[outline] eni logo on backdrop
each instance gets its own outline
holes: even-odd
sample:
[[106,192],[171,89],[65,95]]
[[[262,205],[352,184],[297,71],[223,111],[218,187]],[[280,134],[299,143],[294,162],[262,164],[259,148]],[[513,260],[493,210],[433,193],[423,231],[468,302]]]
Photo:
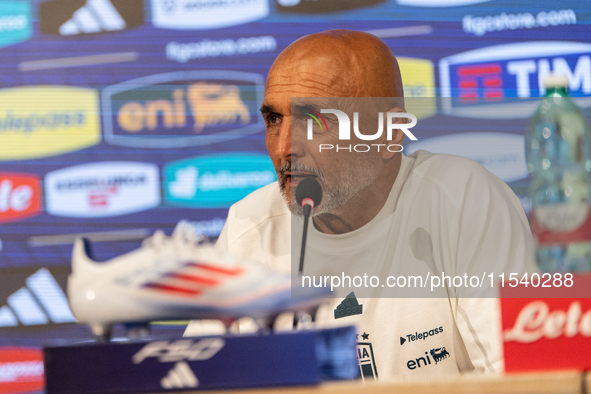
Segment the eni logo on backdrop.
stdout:
[[[140,101],[131,101],[124,104],[117,113],[117,122],[122,129],[128,132],[139,132],[145,129],[154,130],[159,126],[159,118],[162,118],[161,127],[168,129],[186,127],[189,121],[188,116],[192,114],[193,130],[199,134],[205,127],[221,124],[248,124],[250,120],[249,109],[240,97],[240,91],[239,86],[200,82],[188,85],[186,89],[182,88],[173,89],[171,93],[172,99],[146,100],[144,104]],[[185,108],[187,101],[191,109]]]
[[160,74],[136,79],[108,87],[103,91],[102,98],[105,141],[112,144],[142,148],[178,148],[212,144],[238,138],[265,130],[258,112],[262,96],[263,78],[257,74],[221,71],[190,71]]
[[98,144],[100,140],[100,131],[98,101],[98,95],[96,90],[72,87],[30,86],[18,88],[0,90],[0,160],[23,160],[47,157],[82,149]]

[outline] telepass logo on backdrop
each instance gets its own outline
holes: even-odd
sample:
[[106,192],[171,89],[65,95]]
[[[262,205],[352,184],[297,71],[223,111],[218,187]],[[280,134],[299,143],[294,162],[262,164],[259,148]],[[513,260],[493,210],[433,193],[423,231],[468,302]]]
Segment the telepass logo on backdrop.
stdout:
[[100,140],[100,128],[98,102],[98,91],[90,89],[62,86],[27,86],[17,88],[0,90],[0,160],[23,160],[47,157],[82,149],[98,144]]

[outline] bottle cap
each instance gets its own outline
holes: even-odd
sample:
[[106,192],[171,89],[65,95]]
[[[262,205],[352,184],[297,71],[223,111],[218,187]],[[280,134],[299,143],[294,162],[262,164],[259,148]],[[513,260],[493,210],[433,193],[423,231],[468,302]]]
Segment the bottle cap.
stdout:
[[569,82],[567,77],[566,76],[562,74],[558,74],[550,73],[544,78],[543,83],[545,88],[547,89],[561,87],[567,87],[569,86]]

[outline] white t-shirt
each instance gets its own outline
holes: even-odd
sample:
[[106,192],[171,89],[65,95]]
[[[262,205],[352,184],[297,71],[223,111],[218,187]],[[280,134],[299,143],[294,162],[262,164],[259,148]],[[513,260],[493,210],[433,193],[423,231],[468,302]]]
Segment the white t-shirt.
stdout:
[[[492,273],[495,284],[500,272],[522,273],[535,270],[533,260],[533,240],[521,203],[506,184],[475,162],[465,158],[419,151],[402,157],[400,171],[384,206],[374,219],[361,228],[345,234],[335,235],[323,234],[310,225],[303,275],[320,275],[343,271],[349,275],[379,275],[382,280],[385,276],[436,275],[485,277],[488,284]],[[437,289],[440,298],[408,298],[392,297],[392,289],[355,289],[355,300],[345,298],[350,291],[342,292],[319,310],[317,324],[321,326],[356,325],[358,330],[358,355],[363,379],[394,378],[418,380],[455,376],[470,371],[501,372],[503,368],[500,316],[498,300],[494,298],[474,298],[486,294],[483,290],[451,285]],[[228,218],[217,245],[239,256],[261,262],[278,271],[290,272],[293,266],[297,271],[303,219],[291,215],[276,182],[257,190],[231,207]],[[371,298],[362,297],[372,291],[384,291]],[[195,329],[190,324],[187,333]],[[292,319],[285,319],[288,326]],[[375,298],[384,295],[390,298]]]

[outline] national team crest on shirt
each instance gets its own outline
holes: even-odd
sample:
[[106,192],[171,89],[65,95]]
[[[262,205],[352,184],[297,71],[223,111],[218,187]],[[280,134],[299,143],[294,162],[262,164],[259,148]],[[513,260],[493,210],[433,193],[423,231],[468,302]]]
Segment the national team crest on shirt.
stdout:
[[[358,362],[362,380],[376,380],[378,376],[372,344],[369,342],[357,342]],[[369,334],[364,332],[361,336],[363,340],[369,340]]]

